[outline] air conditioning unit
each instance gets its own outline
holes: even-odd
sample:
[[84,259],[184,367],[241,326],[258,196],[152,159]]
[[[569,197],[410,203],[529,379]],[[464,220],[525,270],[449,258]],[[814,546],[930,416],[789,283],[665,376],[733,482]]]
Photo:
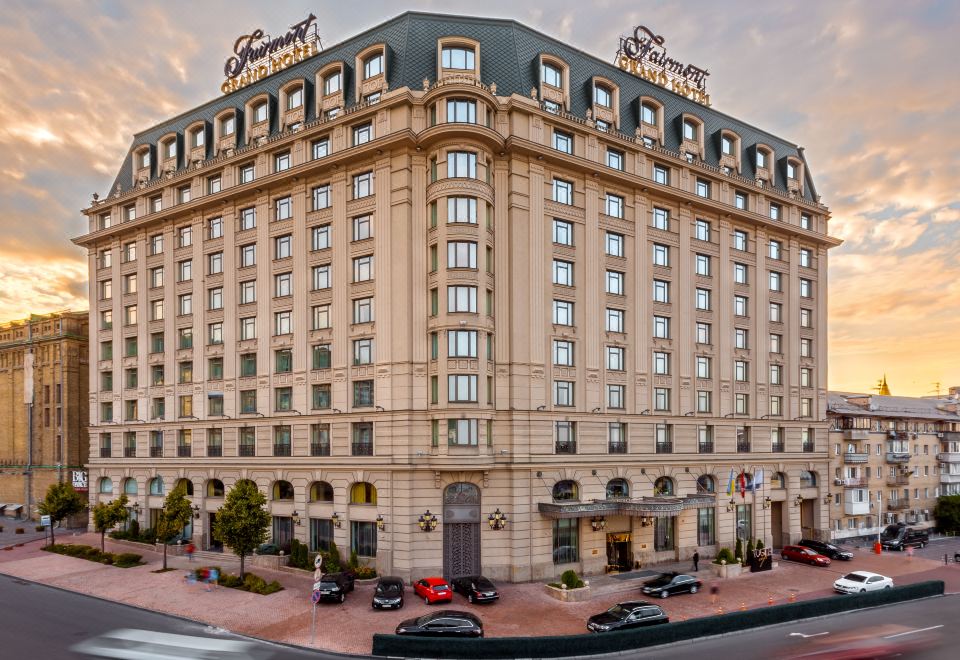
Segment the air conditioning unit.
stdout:
[[837,486],[841,486],[844,484],[844,480],[839,478],[838,478],[834,480],[834,484]]
[[942,439],[944,437],[944,433],[942,432],[938,432],[937,435],[937,437]]
[[889,431],[888,432],[888,437],[892,438],[896,438],[896,431],[892,430],[891,430]]

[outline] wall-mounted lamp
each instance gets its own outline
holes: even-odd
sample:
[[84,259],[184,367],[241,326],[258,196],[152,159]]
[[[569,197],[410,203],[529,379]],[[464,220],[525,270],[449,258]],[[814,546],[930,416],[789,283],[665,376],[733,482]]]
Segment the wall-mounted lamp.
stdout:
[[375,405],[375,410],[379,412],[386,412],[385,408],[384,408],[381,406],[377,405],[376,407]]
[[606,523],[604,516],[596,516],[591,519],[591,524],[592,528],[595,532],[605,529]]
[[192,510],[194,519],[199,519],[200,517],[200,509],[199,505],[195,504],[192,506]]
[[292,521],[295,526],[301,526],[301,519],[299,513],[295,510],[294,510],[291,515]]
[[688,411],[690,412],[683,413],[683,416],[694,416],[696,412],[692,411]]
[[131,507],[132,512],[135,514],[139,514],[142,509],[140,504],[138,503],[140,502],[135,502]]
[[333,526],[337,528],[341,528],[342,522],[336,512],[334,512],[331,517],[331,521]]
[[508,521],[507,515],[501,512],[498,507],[493,513],[489,514],[488,519],[488,524],[492,530],[503,530]]
[[802,495],[798,494],[797,495],[794,500],[794,506],[799,506],[803,503],[803,499]]
[[341,414],[342,412],[341,410],[336,408],[332,408],[331,411],[333,413],[337,414]]
[[763,509],[768,509],[772,506],[772,501],[770,497],[766,496],[763,501]]
[[537,411],[541,411],[545,410],[545,405],[541,405],[536,408]]
[[377,529],[381,532],[385,530],[385,521],[381,513],[377,515],[376,521]]
[[641,516],[640,519],[640,523],[641,527],[647,527],[653,525],[653,517]]
[[726,505],[726,510],[729,512],[733,512],[736,508],[736,504],[732,497]]
[[434,514],[433,514],[427,509],[424,514],[421,514],[418,519],[417,523],[421,530],[425,532],[432,532],[437,526],[438,520]]
[[599,407],[597,407],[592,410],[592,413],[599,413],[601,412],[601,408]]
[[772,416],[770,414],[766,414],[762,416],[758,419],[764,420],[768,419]]
[[823,502],[825,504],[830,504],[833,498],[832,494],[828,492],[824,497]]

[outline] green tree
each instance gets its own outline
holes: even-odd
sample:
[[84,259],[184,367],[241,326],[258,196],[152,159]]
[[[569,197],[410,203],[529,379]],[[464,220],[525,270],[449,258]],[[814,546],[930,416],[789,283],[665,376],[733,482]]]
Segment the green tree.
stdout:
[[182,484],[172,490],[166,497],[163,508],[160,512],[155,528],[156,538],[163,543],[163,569],[167,570],[167,542],[182,532],[184,528],[191,520],[193,515],[190,502],[186,497],[186,486]]
[[101,534],[101,551],[105,553],[105,534],[110,529],[126,520],[128,516],[128,512],[126,507],[128,500],[126,494],[122,494],[119,498],[111,502],[99,502],[92,511],[95,530]]
[[69,483],[55,483],[50,486],[44,499],[38,505],[39,514],[50,516],[51,520],[50,530],[51,536],[51,544],[55,543],[54,527],[61,521],[70,516],[81,512],[84,508],[84,504],[80,496]]
[[950,532],[956,533],[960,532],[960,495],[939,496],[933,513],[937,523],[937,526],[941,533]]
[[213,530],[214,538],[229,546],[240,559],[240,579],[244,578],[244,566],[245,556],[250,554],[267,539],[267,530],[270,524],[270,515],[266,509],[266,498],[253,481],[244,479],[237,482],[227,495],[224,505],[217,512]]

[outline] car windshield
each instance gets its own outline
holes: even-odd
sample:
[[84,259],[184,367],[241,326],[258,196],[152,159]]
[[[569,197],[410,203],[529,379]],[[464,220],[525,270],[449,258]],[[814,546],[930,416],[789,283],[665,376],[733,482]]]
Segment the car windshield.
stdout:
[[862,574],[854,573],[846,574],[843,579],[850,581],[857,582],[866,582],[867,576]]
[[430,622],[436,618],[436,614],[426,614],[416,619],[416,623],[418,626],[422,626]]
[[607,610],[607,613],[610,614],[616,618],[621,620],[624,619],[632,613],[632,610],[628,610],[617,604]]
[[449,588],[447,584],[440,582],[442,583],[437,583],[433,585],[432,586],[433,589],[438,590],[442,590],[447,589]]
[[482,578],[475,581],[474,584],[475,588],[483,590],[490,590],[494,589],[494,585],[488,580],[484,578]]
[[393,596],[399,595],[400,591],[400,585],[393,583],[381,584],[383,583],[377,585],[376,592],[378,595]]
[[888,540],[897,538],[900,535],[902,528],[895,526],[887,526],[881,534],[881,538]]

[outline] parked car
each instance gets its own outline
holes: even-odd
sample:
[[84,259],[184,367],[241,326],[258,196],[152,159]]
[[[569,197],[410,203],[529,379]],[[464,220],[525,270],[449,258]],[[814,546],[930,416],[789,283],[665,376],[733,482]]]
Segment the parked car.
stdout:
[[417,581],[414,585],[414,593],[418,596],[423,598],[427,604],[431,604],[439,602],[452,602],[453,593],[447,581],[441,577],[428,577]]
[[841,593],[860,593],[894,587],[893,579],[879,574],[865,571],[854,571],[840,578],[834,582],[834,590]]
[[373,609],[399,609],[403,607],[405,586],[401,578],[395,577],[387,576],[385,577],[380,577],[376,585],[372,601],[372,605]]
[[345,572],[323,574],[320,579],[315,585],[317,591],[319,591],[319,600],[324,601],[332,600],[343,603],[346,597],[346,593],[354,590],[354,578],[352,574]]
[[587,627],[591,632],[602,632],[669,623],[669,618],[660,607],[645,601],[632,601],[617,604],[602,613],[593,616],[588,620]]
[[453,579],[451,583],[453,591],[465,595],[470,603],[487,603],[495,601],[499,599],[499,594],[494,584],[489,580],[482,576],[467,576]]
[[460,637],[483,638],[483,628],[482,621],[472,613],[453,610],[442,610],[406,620],[400,623],[395,630],[397,635],[439,636],[448,637]]
[[889,525],[882,531],[880,538],[881,544],[884,549],[895,550],[901,551],[908,547],[916,547],[923,548],[929,541],[929,535],[927,530],[908,526],[901,523]]
[[657,596],[661,598],[666,598],[671,595],[682,593],[696,593],[702,586],[702,582],[695,577],[674,572],[665,574],[645,582],[642,588],[642,592],[646,595]]
[[845,550],[833,544],[826,542],[809,539],[803,539],[797,545],[809,548],[820,554],[825,556],[833,560],[839,559],[840,560],[848,561],[853,559],[853,553]]
[[782,548],[781,553],[782,559],[800,562],[818,566],[830,566],[831,560],[826,556],[822,555],[811,549],[797,545],[787,545]]

